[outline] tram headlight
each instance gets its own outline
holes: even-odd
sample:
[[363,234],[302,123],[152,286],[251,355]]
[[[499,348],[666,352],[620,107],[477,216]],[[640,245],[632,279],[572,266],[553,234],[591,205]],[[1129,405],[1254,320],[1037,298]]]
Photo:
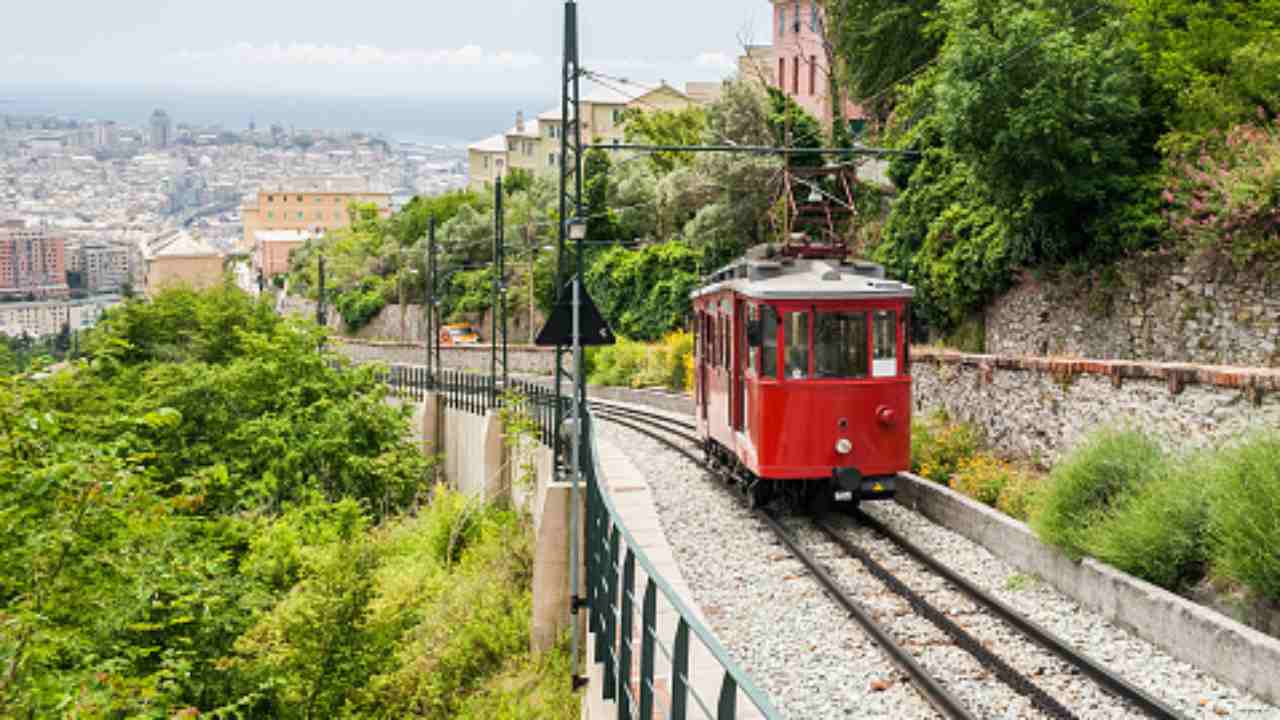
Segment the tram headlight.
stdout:
[[835,448],[837,452],[842,455],[848,455],[852,450],[852,444],[850,440],[846,438],[840,438],[836,443]]

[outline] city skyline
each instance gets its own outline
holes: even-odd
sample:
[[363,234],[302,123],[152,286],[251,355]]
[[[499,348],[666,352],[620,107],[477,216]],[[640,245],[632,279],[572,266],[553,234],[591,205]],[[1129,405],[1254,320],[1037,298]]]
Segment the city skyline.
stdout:
[[[483,0],[463,5],[423,4],[411,7],[386,0],[365,2],[355,20],[348,7],[326,2],[262,4],[231,0],[199,18],[199,35],[189,32],[194,21],[189,13],[165,13],[140,0],[125,0],[110,7],[91,5],[68,17],[49,5],[25,4],[14,9],[14,27],[22,27],[5,49],[0,71],[0,88],[98,88],[257,96],[294,95],[322,97],[487,97],[555,93],[560,61],[562,5],[528,0]],[[770,6],[763,2],[744,3],[721,0],[695,4],[656,0],[639,12],[631,5],[580,3],[583,66],[636,79],[717,80],[730,73],[742,43],[769,39]]]

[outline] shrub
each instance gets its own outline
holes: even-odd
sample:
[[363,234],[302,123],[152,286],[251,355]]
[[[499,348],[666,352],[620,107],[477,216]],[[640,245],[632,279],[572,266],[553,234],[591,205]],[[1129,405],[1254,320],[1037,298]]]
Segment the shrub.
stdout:
[[913,471],[930,480],[948,485],[961,463],[976,453],[981,441],[981,434],[975,426],[965,423],[951,423],[944,412],[937,412],[921,420],[912,420],[912,465]]
[[1273,261],[1280,260],[1280,141],[1280,123],[1268,126],[1240,125],[1225,133],[1212,134],[1202,146],[1187,154],[1171,157],[1167,163],[1167,186],[1163,193],[1169,229],[1186,250],[1224,254],[1243,264],[1256,260]]
[[1147,478],[1141,485],[1117,500],[1114,506],[1083,532],[1083,548],[1090,554],[1122,571],[1166,588],[1175,589],[1196,583],[1203,575],[1207,552],[1205,540],[1208,494],[1203,463],[1171,464],[1169,471]]
[[960,461],[950,483],[951,487],[978,501],[991,506],[995,506],[1000,496],[1018,472],[1010,463],[986,453],[979,453]]
[[1273,431],[1250,439],[1238,448],[1226,451],[1209,475],[1213,486],[1208,519],[1212,561],[1215,573],[1245,585],[1258,596],[1275,601],[1280,599],[1280,501],[1280,434]]
[[660,344],[649,345],[622,338],[613,346],[606,346],[588,351],[588,379],[593,384],[630,387],[652,387],[657,386],[679,391],[689,389],[692,385],[693,336],[680,330],[667,335]]
[[1038,500],[1038,494],[1043,488],[1042,478],[1032,472],[1025,470],[1013,473],[1001,490],[995,504],[997,509],[1013,518],[1023,521],[1027,521],[1035,504]]
[[1164,473],[1166,462],[1162,451],[1156,443],[1136,431],[1103,430],[1091,436],[1064,458],[1052,472],[1041,502],[1032,518],[1032,525],[1043,540],[1061,548],[1070,555],[1077,558],[1085,552],[1087,528],[1126,495]]

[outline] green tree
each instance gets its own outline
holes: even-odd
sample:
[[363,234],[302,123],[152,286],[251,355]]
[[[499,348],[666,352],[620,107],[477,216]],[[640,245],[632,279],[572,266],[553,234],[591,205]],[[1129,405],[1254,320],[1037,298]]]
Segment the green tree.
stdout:
[[[629,109],[624,114],[624,135],[628,143],[667,146],[697,145],[702,143],[707,127],[707,112],[697,105],[677,110],[646,111],[639,109]],[[649,159],[658,173],[668,173],[678,165],[690,165],[694,156],[690,153],[664,152],[649,153]]]
[[939,0],[825,0],[826,33],[838,59],[838,77],[847,85],[855,100],[882,122],[887,120],[897,98],[897,85],[937,58],[946,29],[930,22],[938,10]]

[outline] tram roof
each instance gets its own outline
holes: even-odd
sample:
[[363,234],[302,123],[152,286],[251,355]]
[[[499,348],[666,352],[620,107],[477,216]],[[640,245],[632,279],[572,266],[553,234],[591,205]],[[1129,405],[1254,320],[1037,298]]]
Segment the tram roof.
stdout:
[[690,293],[693,299],[721,291],[733,291],[748,297],[769,300],[787,300],[892,299],[913,297],[915,288],[902,282],[886,279],[882,265],[860,261],[842,261],[827,259],[784,259],[761,260],[746,259],[735,262],[712,274],[706,284]]

